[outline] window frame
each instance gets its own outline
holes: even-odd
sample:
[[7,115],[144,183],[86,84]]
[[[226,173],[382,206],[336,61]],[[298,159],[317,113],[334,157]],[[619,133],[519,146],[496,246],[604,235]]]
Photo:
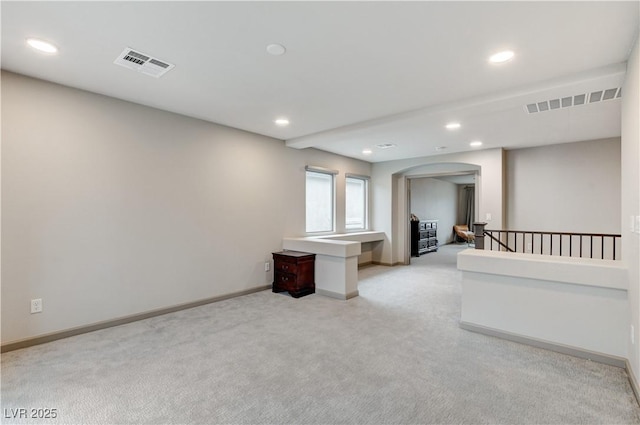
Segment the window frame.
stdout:
[[[369,203],[370,199],[370,177],[351,173],[345,173],[345,224],[344,222],[345,232],[351,232],[366,231],[370,229],[369,222],[369,213],[370,207]],[[347,220],[348,198],[347,189],[348,181],[349,179],[362,181],[364,185],[363,214],[363,223],[362,227],[348,227]]]
[[[333,170],[321,167],[307,165],[305,168],[305,233],[314,235],[335,233],[336,229],[336,176],[339,172],[337,170]],[[308,223],[308,217],[307,212],[309,207],[307,198],[308,186],[308,180],[309,173],[322,174],[327,175],[331,177],[331,229],[323,230],[309,230]]]

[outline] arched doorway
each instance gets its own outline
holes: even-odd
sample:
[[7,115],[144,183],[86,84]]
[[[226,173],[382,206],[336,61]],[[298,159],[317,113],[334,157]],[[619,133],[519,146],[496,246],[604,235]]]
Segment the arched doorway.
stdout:
[[[481,177],[481,169],[479,165],[464,163],[442,163],[426,164],[412,167],[395,174],[398,202],[398,212],[395,216],[394,228],[396,229],[395,241],[399,262],[406,265],[411,263],[411,233],[410,222],[412,195],[412,181],[417,182],[423,179],[446,179],[453,180],[457,177],[472,176],[474,184],[474,211],[479,211],[478,205],[482,196],[479,189]],[[443,221],[438,231],[439,235],[445,235],[452,231],[453,221],[457,221],[457,213],[455,217],[449,217]],[[433,216],[424,216],[424,218],[439,219]],[[444,238],[440,236],[440,241]]]
[[406,176],[407,209],[410,213],[406,223],[408,235],[405,240],[405,264],[411,263],[411,259],[433,252],[437,252],[439,248],[449,244],[455,244],[457,238],[453,228],[457,225],[467,225],[468,229],[472,229],[472,224],[476,219],[477,204],[476,185],[476,178],[478,171],[460,172],[455,173],[419,175]]

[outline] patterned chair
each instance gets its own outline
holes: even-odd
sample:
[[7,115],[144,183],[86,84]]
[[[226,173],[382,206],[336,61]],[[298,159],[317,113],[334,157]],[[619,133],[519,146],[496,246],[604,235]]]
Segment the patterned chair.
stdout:
[[475,240],[475,236],[473,232],[469,231],[468,225],[454,225],[453,228],[457,240],[461,240],[467,242],[468,245],[472,244]]

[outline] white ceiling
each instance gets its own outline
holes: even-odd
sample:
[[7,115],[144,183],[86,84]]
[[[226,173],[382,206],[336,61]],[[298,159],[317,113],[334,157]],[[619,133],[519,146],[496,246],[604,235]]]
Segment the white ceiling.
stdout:
[[[639,28],[639,2],[116,2],[1,2],[3,69],[285,140],[290,147],[313,147],[373,162],[469,150],[470,140],[482,139],[484,148],[502,147],[510,148],[620,136],[620,99],[529,115],[524,111],[524,104],[621,86],[626,62]],[[126,46],[176,65],[174,69],[158,79],[112,64]],[[54,42],[60,49],[57,55],[42,55],[26,46],[26,37],[37,37]],[[488,55],[509,48],[517,54],[512,61],[499,65],[488,64]],[[266,45],[279,42],[288,49],[282,57],[267,54]],[[452,132],[443,127],[450,120],[461,121],[462,129]],[[273,120],[286,116],[292,123],[286,128],[276,127]],[[398,146],[381,151],[374,145],[389,142]],[[366,147],[374,150],[371,156],[361,154]]]

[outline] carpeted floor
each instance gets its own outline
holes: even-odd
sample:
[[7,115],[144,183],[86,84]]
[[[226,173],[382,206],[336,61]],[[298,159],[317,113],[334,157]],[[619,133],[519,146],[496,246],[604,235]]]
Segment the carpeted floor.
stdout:
[[[412,265],[391,268],[374,266],[360,270],[360,296],[345,302],[316,295],[296,299],[266,291],[2,355],[2,423],[115,423],[186,424],[251,423],[294,424],[384,424],[490,424],[597,424],[640,423],[640,409],[635,401],[624,370],[461,330],[458,326],[460,314],[460,274],[455,268],[455,254],[465,246],[450,246],[412,260]],[[57,408],[57,418],[47,420],[6,418],[17,408]]]

